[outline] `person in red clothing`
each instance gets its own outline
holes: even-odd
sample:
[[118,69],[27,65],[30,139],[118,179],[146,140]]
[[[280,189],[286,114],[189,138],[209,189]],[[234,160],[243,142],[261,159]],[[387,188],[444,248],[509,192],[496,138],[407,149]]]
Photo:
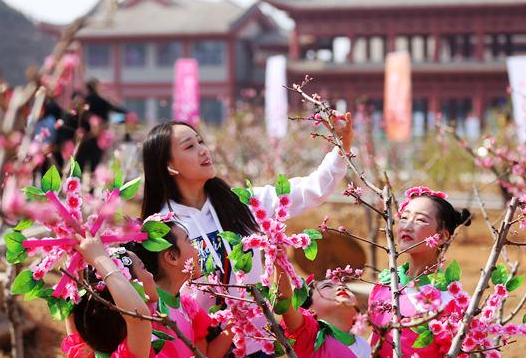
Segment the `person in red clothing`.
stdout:
[[[113,358],[149,358],[153,356],[151,345],[152,326],[151,322],[116,312],[95,299],[90,294],[85,294],[74,308],[66,323],[67,337],[63,340],[62,349],[68,358],[88,357],[92,358],[98,355],[107,355]],[[102,279],[101,287],[99,293],[102,298],[114,303],[117,307],[143,315],[149,315],[150,312],[146,304],[125,275],[125,271],[116,265],[116,259],[109,256],[98,235],[92,238],[87,232],[85,238],[78,236],[79,243],[75,248],[92,268],[88,272],[88,276],[93,283],[100,279],[96,278],[95,271]],[[139,266],[135,265],[134,269],[138,272],[145,286],[151,285],[153,281],[152,276],[142,270]],[[125,260],[130,264],[131,259]]]

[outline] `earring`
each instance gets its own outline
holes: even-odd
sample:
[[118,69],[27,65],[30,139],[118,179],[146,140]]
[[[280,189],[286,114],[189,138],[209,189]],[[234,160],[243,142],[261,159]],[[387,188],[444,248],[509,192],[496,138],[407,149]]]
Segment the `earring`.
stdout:
[[167,165],[167,169],[170,174],[178,175],[179,173],[178,171],[168,166]]

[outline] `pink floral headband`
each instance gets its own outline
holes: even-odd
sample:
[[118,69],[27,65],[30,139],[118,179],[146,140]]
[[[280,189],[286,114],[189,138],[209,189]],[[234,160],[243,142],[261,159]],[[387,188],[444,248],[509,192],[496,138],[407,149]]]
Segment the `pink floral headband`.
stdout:
[[402,212],[408,204],[410,200],[416,197],[423,196],[433,196],[438,197],[442,199],[446,199],[448,194],[438,191],[433,191],[427,187],[421,186],[413,187],[406,190],[405,195],[406,200],[399,205],[398,213]]

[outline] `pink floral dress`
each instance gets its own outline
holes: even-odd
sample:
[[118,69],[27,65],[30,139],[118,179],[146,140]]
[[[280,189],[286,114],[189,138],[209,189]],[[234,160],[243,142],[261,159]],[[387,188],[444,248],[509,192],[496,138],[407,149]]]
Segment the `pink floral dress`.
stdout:
[[[283,321],[281,323],[285,331],[285,336],[289,339],[294,340],[293,347],[295,352],[299,358],[369,358],[371,350],[369,344],[361,337],[348,333],[340,332],[341,338],[334,334],[328,333],[328,328],[324,322],[316,320],[310,311],[300,308],[300,310],[304,318],[304,324],[297,330],[293,332],[287,329]],[[320,333],[325,328],[326,334],[320,334]],[[336,339],[335,336],[341,339]]]
[[[68,358],[95,358],[95,351],[88,345],[84,342],[79,333],[75,333],[66,336],[63,341],[61,346],[62,350]],[[110,358],[136,358],[129,350],[126,343],[126,339],[118,346],[117,350],[110,355]],[[150,357],[155,357],[155,356],[152,350]]]
[[[392,315],[390,311],[382,311],[374,309],[374,306],[381,302],[391,303],[391,291],[388,285],[390,281],[388,269],[380,274],[380,283],[375,285],[369,297],[369,311],[371,322],[375,325],[382,327],[388,325],[392,319]],[[412,348],[420,334],[411,329],[407,328],[402,330],[401,341],[403,356],[411,357],[415,352],[419,357],[432,358],[442,358],[446,353],[440,351],[440,346],[433,341],[427,346],[420,348]],[[419,290],[406,288],[400,296],[400,308],[402,317],[411,317],[426,311],[416,298]],[[379,352],[379,357],[393,357],[393,350],[392,345],[387,342],[392,342],[392,333],[387,333],[386,341],[382,346]],[[409,268],[408,263],[398,268],[398,270],[401,286],[407,283],[411,280],[405,274]],[[452,295],[446,290],[440,291],[440,308],[443,308],[447,303],[453,299]],[[423,276],[420,280],[419,289],[421,290],[430,284],[427,277]],[[374,330],[370,343],[373,348],[380,337]]]
[[[176,308],[168,307],[168,314],[171,319],[177,323],[177,325],[184,335],[190,339],[194,344],[206,338],[211,321],[207,313],[200,307],[195,299],[188,295],[181,295],[180,300],[180,307]],[[161,331],[174,337],[174,340],[166,340],[163,347],[157,355],[156,358],[187,358],[195,356],[190,349],[179,339],[173,331],[154,321],[152,329]],[[154,335],[153,340],[157,339]],[[149,307],[153,309],[156,307]]]

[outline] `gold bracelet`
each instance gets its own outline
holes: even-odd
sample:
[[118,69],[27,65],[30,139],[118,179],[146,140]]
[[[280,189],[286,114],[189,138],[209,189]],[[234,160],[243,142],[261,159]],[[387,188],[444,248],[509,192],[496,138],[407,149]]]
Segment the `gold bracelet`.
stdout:
[[106,282],[106,279],[111,275],[120,271],[117,269],[115,269],[109,272],[103,277],[103,281]]

